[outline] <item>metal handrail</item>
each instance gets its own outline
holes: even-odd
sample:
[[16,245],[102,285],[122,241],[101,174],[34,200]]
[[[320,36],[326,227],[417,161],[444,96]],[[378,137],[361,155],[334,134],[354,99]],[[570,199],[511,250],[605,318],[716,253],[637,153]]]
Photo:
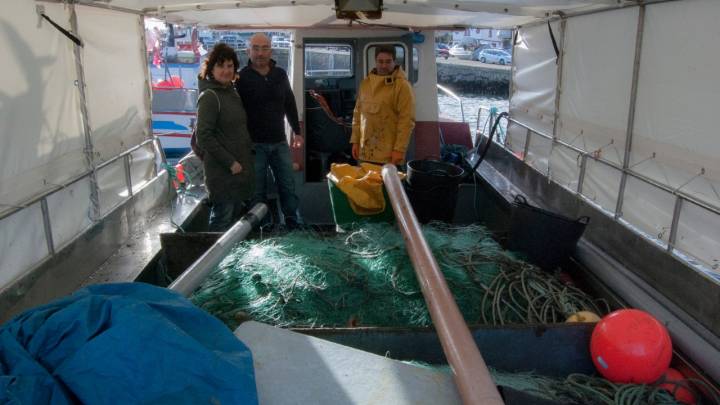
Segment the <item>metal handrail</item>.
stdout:
[[199,258],[186,269],[168,288],[179,293],[184,296],[190,296],[204,281],[213,269],[221,262],[236,243],[243,240],[255,226],[259,224],[260,222],[268,212],[268,208],[266,204],[262,203],[258,203],[226,232],[222,236],[218,241]]
[[[26,208],[27,208],[60,190],[64,189],[81,180],[93,174],[93,170],[89,170],[68,180],[61,184],[55,185],[49,189],[15,206],[11,209],[1,214],[0,215],[0,220],[2,220]],[[137,145],[96,166],[96,170],[99,170],[130,154],[151,142],[155,142],[157,138],[153,137],[153,138],[148,139]]]
[[625,173],[635,178],[685,200],[714,213],[720,216],[720,208],[712,204],[700,200],[693,196],[675,188],[669,186],[629,169],[623,169],[622,165],[616,163],[595,155],[565,142],[561,140],[555,139],[551,136],[546,134],[539,130],[533,128],[513,118],[506,118],[511,122],[516,124],[546,139],[550,140],[554,143],[572,150],[581,155]]
[[391,164],[385,164],[382,170],[382,176],[399,228],[403,235],[405,244],[442,347],[447,359],[453,370],[454,379],[464,404],[504,404],[477,346],[448,286],[446,281],[423,235],[418,221],[397,175],[397,168]]
[[462,122],[465,122],[464,112],[464,108],[462,100],[462,98],[458,96],[453,92],[449,89],[439,84],[436,84],[436,87],[440,90],[444,92],[454,99],[459,102],[460,106]]
[[[581,158],[581,165],[578,177],[578,183],[575,194],[584,197],[582,190],[586,173],[587,159],[591,159],[619,171],[623,174],[634,178],[675,196],[675,201],[666,250],[670,252],[674,251],[679,225],[679,220],[682,209],[683,201],[687,201],[716,215],[720,215],[720,207],[701,200],[679,189],[682,187],[674,188],[634,171],[630,168],[608,160],[558,139],[511,117],[504,117],[508,122],[513,123],[527,130],[522,159],[526,162],[531,137],[533,133],[555,144],[576,152]],[[617,221],[622,217],[622,213],[616,208],[613,218]],[[618,194],[618,200],[623,199],[624,195]],[[510,152],[506,142],[503,147]],[[622,206],[618,203],[616,207]]]

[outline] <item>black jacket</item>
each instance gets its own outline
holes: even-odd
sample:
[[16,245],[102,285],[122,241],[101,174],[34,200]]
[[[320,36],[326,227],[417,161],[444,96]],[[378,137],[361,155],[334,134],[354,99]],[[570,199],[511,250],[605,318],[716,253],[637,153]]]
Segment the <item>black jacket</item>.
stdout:
[[263,76],[251,67],[249,61],[247,66],[242,69],[236,82],[236,88],[241,97],[247,113],[248,127],[253,143],[274,143],[286,141],[284,119],[286,115],[294,133],[300,134],[300,128],[297,109],[294,96],[286,73],[282,68],[276,67],[275,61],[271,60],[271,68],[267,75]]

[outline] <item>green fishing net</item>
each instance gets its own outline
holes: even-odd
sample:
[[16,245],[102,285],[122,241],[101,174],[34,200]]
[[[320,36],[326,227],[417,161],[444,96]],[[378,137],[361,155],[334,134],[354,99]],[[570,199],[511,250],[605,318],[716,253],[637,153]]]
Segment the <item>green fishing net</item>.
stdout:
[[[706,384],[699,380],[693,379],[687,379],[670,383],[660,381],[654,384],[631,384],[613,383],[601,377],[574,373],[564,378],[544,376],[533,372],[506,372],[489,368],[490,373],[496,385],[500,387],[507,387],[557,404],[598,405],[643,405],[647,404],[662,405],[681,405],[667,389],[683,388],[692,391],[695,398],[699,397],[698,393],[691,383],[707,388]],[[402,361],[406,363],[418,367],[435,370],[449,375],[451,371],[449,365],[434,365],[417,361]],[[712,394],[711,400],[717,400],[716,395]],[[660,387],[664,383],[669,384],[665,387]]]
[[[233,329],[243,321],[249,319],[284,327],[401,326],[430,326],[431,320],[401,235],[392,224],[356,224],[346,233],[325,234],[312,231],[298,231],[262,240],[252,240],[239,243],[191,298],[194,303],[216,316]],[[517,259],[500,247],[487,229],[479,225],[455,226],[439,223],[423,226],[423,233],[467,322],[471,324],[489,324],[539,322],[549,319],[559,320],[579,310],[592,310],[599,313],[592,299],[573,287],[565,285],[553,276]]]

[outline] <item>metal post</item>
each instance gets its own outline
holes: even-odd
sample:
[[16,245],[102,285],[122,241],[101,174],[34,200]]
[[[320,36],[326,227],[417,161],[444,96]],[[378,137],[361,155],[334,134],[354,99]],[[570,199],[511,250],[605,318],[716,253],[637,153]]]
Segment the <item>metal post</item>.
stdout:
[[133,193],[132,186],[131,169],[130,158],[130,154],[127,154],[123,156],[123,163],[125,175],[126,184],[128,192],[128,197],[132,197]]
[[147,123],[146,123],[148,134],[147,138],[149,139],[153,137],[152,124],[152,94],[151,87],[152,89],[149,67],[148,69],[149,63],[146,45],[145,31],[144,20],[144,16],[140,15],[138,19],[141,32],[141,42],[139,48],[142,52],[141,61],[144,61],[144,65],[143,69],[145,77],[145,90],[144,88],[145,95],[144,99],[145,105],[145,109],[148,115]]
[[527,155],[529,151],[529,148],[531,139],[532,131],[528,128],[526,132],[526,138],[523,150],[523,154],[522,159],[524,163],[527,159]]
[[671,252],[674,248],[677,236],[679,220],[682,208],[683,203],[683,199],[680,195],[676,195],[676,197],[673,214],[668,242],[667,251]]
[[[86,87],[82,62],[81,48],[77,45],[73,45],[73,50],[75,61],[77,77],[77,85],[79,93],[81,116],[83,124],[84,136],[85,143],[84,152],[86,164],[90,172],[89,176],[90,186],[91,211],[90,216],[91,220],[96,221],[100,218],[100,212],[99,189],[97,179],[97,169],[94,160],[94,148],[92,140],[92,135],[85,91]],[[77,17],[74,3],[69,3],[70,15],[71,32],[79,38],[80,38],[77,21]]]
[[40,201],[41,205],[41,209],[43,217],[43,221],[45,237],[49,254],[54,256],[55,252],[54,242],[53,240],[51,222],[49,213],[49,209],[46,198],[42,198]]
[[554,140],[558,139],[557,129],[560,112],[559,110],[561,98],[562,90],[563,65],[564,61],[565,45],[566,19],[562,18],[560,22],[560,32],[558,63],[557,70],[555,103],[554,107],[553,130],[552,135]]
[[220,262],[227,254],[230,249],[238,242],[242,240],[247,236],[254,226],[258,225],[262,219],[268,212],[267,206],[263,203],[258,203],[234,225],[208,250],[177,278],[168,288],[181,294],[186,297],[193,293],[204,281],[210,273]]
[[510,107],[512,104],[512,100],[515,90],[514,79],[515,75],[516,63],[516,46],[517,38],[520,34],[520,28],[513,29],[512,39],[513,43],[512,44],[512,53],[511,74],[509,90],[508,103],[508,111],[510,114]]
[[447,359],[452,368],[457,387],[464,404],[486,404],[490,405],[503,403],[487,367],[446,283],[445,279],[422,234],[420,226],[398,177],[396,166],[389,164],[385,164],[382,171],[383,180],[409,255],[436,330]]
[[585,172],[586,174],[587,161],[588,155],[586,154],[582,154],[581,157],[581,163],[578,181],[577,190],[577,194],[582,194],[584,182]]
[[644,30],[645,6],[640,4],[639,10],[635,46],[632,85],[631,89],[629,110],[626,130],[625,153],[624,151],[623,165],[615,212],[614,216],[616,219],[622,216],[622,210],[624,199],[624,195],[626,187],[630,160],[631,156],[637,93],[640,62],[641,60],[642,42]]

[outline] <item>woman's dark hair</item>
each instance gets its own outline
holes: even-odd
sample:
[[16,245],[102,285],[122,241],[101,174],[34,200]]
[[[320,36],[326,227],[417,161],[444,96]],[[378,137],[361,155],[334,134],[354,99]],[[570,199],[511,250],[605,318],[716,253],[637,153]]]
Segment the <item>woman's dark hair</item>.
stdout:
[[388,54],[392,56],[393,62],[396,58],[396,51],[395,46],[391,45],[381,45],[377,46],[375,51],[375,55],[376,59],[379,54],[384,53]]
[[240,65],[237,55],[232,47],[224,43],[217,43],[202,64],[198,78],[203,79],[213,78],[212,75],[212,71],[215,65],[229,60],[233,62],[235,71],[237,71]]

